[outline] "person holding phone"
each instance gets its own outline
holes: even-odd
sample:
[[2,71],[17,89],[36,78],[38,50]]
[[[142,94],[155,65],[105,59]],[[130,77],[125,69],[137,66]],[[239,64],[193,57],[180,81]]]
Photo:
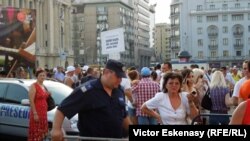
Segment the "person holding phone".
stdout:
[[[181,92],[182,81],[182,77],[181,75],[176,73],[170,72],[165,75],[163,79],[163,92],[158,92],[155,96],[144,103],[141,108],[143,112],[157,119],[160,124],[169,125],[187,125],[188,123],[187,117],[188,117],[192,119],[198,115],[199,113],[197,108],[194,103],[195,96],[193,94],[189,93]],[[155,108],[158,112],[154,111]]]

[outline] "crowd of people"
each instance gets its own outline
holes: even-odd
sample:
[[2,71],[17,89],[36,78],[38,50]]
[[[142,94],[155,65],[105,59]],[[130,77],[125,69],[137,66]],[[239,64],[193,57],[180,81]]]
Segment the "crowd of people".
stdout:
[[[192,65],[189,67],[185,67],[181,70],[173,70],[171,62],[159,64],[153,68],[145,67],[141,69],[134,67],[130,67],[125,70],[124,66],[121,62],[114,60],[109,60],[104,68],[100,69],[87,66],[68,66],[65,70],[60,66],[52,70],[53,75],[45,70],[37,70],[35,74],[38,81],[31,86],[29,92],[31,108],[30,117],[30,137],[44,137],[48,127],[42,126],[46,119],[46,114],[40,113],[47,110],[36,110],[37,105],[45,105],[44,102],[48,96],[46,89],[42,83],[46,75],[55,80],[75,89],[69,97],[68,97],[58,106],[53,124],[52,135],[52,139],[57,140],[61,140],[63,136],[63,132],[61,128],[64,117],[70,118],[77,114],[79,118],[78,127],[81,136],[122,138],[128,129],[128,125],[132,124],[137,125],[189,125],[194,118],[203,113],[210,113],[211,115],[206,123],[214,125],[241,124],[250,124],[250,88],[250,61],[244,61],[241,69],[235,66],[231,68],[225,67],[205,70],[197,65]],[[210,111],[201,106],[202,98],[209,91],[212,102],[212,107]],[[23,68],[19,68],[18,79],[25,76]],[[228,116],[213,116],[213,114],[232,114],[232,117]],[[42,129],[37,135],[38,127]],[[38,118],[40,123],[38,124]]]

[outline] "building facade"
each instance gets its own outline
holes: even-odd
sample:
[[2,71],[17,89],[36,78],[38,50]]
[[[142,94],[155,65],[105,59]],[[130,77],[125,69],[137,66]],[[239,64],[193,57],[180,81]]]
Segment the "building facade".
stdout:
[[156,4],[152,5],[150,5],[150,22],[149,26],[150,30],[149,32],[150,36],[150,41],[149,39],[150,43],[150,48],[154,48],[155,41],[153,40],[155,40],[154,35],[155,30],[154,32],[155,24],[155,10]]
[[84,31],[83,36],[84,40],[83,51],[84,52],[83,56],[85,64],[96,64],[103,65],[109,57],[108,55],[101,55],[101,32],[114,29],[120,28],[124,28],[124,35],[125,51],[116,54],[120,57],[118,57],[120,61],[127,65],[134,65],[135,61],[134,50],[135,50],[134,41],[134,31],[133,27],[134,21],[132,0],[118,0],[114,1],[106,0],[81,0],[80,3],[74,3],[74,6],[79,7],[76,9],[83,9],[83,11],[77,10],[77,13],[83,13],[84,17],[84,27],[83,25]]
[[250,53],[250,48],[248,47],[250,44],[250,0],[198,0],[172,0],[171,7],[171,52],[172,56],[171,57],[172,61],[176,61],[178,57],[178,53],[181,51],[188,51],[192,56],[191,61],[204,61],[209,63],[210,67],[231,66],[235,65],[240,66],[243,60],[249,59]]
[[170,61],[171,56],[170,44],[170,25],[169,25],[166,23],[159,23],[155,25],[155,50],[156,58],[156,62],[161,62],[161,63],[165,61]]
[[51,68],[59,65],[65,67],[69,64],[74,64],[73,52],[71,42],[71,1],[69,0],[11,0],[0,0],[0,4],[3,6],[9,6],[19,8],[23,8],[36,9],[36,39],[35,48],[36,62],[36,66],[45,67]]
[[150,29],[150,11],[149,0],[133,0],[134,2],[134,19],[135,37],[134,39],[135,43],[135,57],[136,63],[135,65],[140,68],[146,66],[150,66],[150,62],[152,55],[153,57],[153,51],[151,47],[150,49],[150,33],[149,35]]

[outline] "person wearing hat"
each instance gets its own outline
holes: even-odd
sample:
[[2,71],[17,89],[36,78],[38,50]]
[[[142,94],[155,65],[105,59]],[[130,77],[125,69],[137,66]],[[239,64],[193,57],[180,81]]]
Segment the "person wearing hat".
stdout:
[[62,102],[58,107],[55,115],[52,129],[51,133],[53,141],[61,141],[63,138],[62,124],[65,117],[69,119],[78,113],[78,127],[80,136],[96,137],[115,138],[122,138],[124,129],[128,130],[128,125],[131,123],[127,115],[125,107],[125,101],[124,92],[120,86],[120,83],[123,77],[126,77],[125,72],[122,70],[123,64],[115,60],[108,60],[104,69],[101,77],[97,79],[86,82],[82,86],[78,87],[65,99]]
[[66,72],[64,73],[66,73],[64,81],[64,84],[70,86],[68,87],[74,88],[74,83],[75,83],[73,78],[75,70],[75,67],[73,66],[68,66]]
[[136,86],[132,87],[132,91],[135,95],[136,98],[135,102],[136,108],[136,115],[138,118],[138,124],[141,125],[155,125],[157,124],[157,120],[153,117],[150,116],[146,114],[141,111],[141,107],[143,103],[155,96],[156,93],[160,91],[160,87],[158,83],[153,81],[152,80],[150,77],[151,73],[150,69],[147,67],[143,67],[141,70],[141,74],[142,78],[138,84]]

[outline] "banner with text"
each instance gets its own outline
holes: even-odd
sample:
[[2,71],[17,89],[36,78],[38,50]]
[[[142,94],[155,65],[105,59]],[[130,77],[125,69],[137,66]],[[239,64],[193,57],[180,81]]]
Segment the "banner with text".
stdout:
[[115,29],[107,31],[101,32],[101,40],[102,50],[102,54],[108,54],[119,53],[125,51],[124,40],[124,29],[122,28],[117,28],[119,29]]

